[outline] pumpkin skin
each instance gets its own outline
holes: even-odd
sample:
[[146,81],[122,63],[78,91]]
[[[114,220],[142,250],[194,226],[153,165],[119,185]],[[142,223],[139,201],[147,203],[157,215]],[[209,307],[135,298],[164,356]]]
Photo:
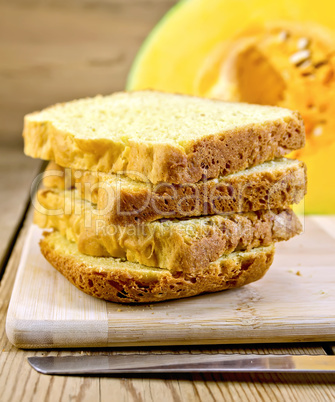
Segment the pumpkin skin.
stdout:
[[[221,97],[217,93],[213,95],[212,88],[218,81],[225,57],[223,50],[218,57],[213,57],[220,47],[224,48],[235,38],[243,36],[244,32],[259,33],[268,24],[274,23],[278,24],[302,26],[312,23],[330,32],[331,47],[335,48],[335,16],[335,3],[328,0],[279,0],[275,1],[263,0],[183,0],[170,10],[147,38],[137,56],[129,75],[127,90],[152,89],[209,97]],[[289,156],[299,158],[307,164],[308,174],[308,192],[304,202],[299,206],[298,211],[313,214],[335,213],[335,129],[335,115],[331,109],[328,117],[329,121],[322,135],[310,135],[309,120],[306,114],[307,145],[305,149]],[[268,103],[270,103],[303,111],[303,106],[296,100],[291,104],[276,102],[270,97]],[[335,78],[331,88],[322,86],[319,93],[322,101],[323,92],[328,100],[333,97]],[[234,96],[224,91],[223,100],[236,100]],[[257,103],[258,99],[255,95],[255,101],[250,98],[237,100]],[[302,88],[300,81],[296,88]]]

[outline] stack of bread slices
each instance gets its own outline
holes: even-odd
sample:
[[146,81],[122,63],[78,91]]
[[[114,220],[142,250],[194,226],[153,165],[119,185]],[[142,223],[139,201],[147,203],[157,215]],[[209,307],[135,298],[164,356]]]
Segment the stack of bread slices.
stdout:
[[283,108],[226,102],[152,91],[140,91],[79,100],[57,105],[25,117],[24,136],[25,154],[50,161],[43,178],[43,188],[38,191],[35,203],[35,224],[54,230],[45,232],[40,244],[42,253],[49,262],[77,287],[88,294],[111,301],[131,303],[152,302],[191,296],[206,292],[214,292],[241,286],[260,279],[271,265],[274,255],[274,243],[288,239],[302,232],[301,224],[289,206],[301,201],[306,191],[306,171],[304,163],[283,156],[304,146],[305,137],[303,123],[298,113]]

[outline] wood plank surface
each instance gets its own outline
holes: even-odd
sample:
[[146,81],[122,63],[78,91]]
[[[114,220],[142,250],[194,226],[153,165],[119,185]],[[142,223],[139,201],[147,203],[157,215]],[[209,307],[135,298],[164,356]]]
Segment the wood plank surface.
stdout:
[[[91,401],[99,399],[99,379],[95,378],[73,377],[74,378],[58,377],[51,377],[39,375],[30,367],[26,359],[29,355],[44,355],[46,352],[29,353],[15,348],[9,343],[5,334],[5,319],[16,270],[22,248],[22,244],[26,233],[26,227],[21,232],[12,255],[2,283],[0,289],[0,379],[1,401],[71,401],[72,396],[81,401]],[[53,354],[61,354],[58,352],[53,352]]]
[[335,341],[335,239],[324,230],[313,217],[305,217],[304,233],[289,241],[278,244],[274,263],[265,277],[258,281],[242,288],[179,300],[133,306],[110,303],[88,296],[73,286],[46,261],[41,254],[38,244],[43,230],[33,226],[30,231],[18,274],[8,315],[7,335],[18,348],[127,346],[236,343],[256,342]]
[[10,251],[12,243],[15,239],[16,233],[30,200],[30,194],[31,184],[40,170],[41,165],[41,161],[32,159],[25,156],[21,148],[5,147],[0,147],[0,203],[1,207],[0,222],[0,275]]
[[66,1],[46,0],[14,1],[0,1],[0,119],[2,123],[0,127],[0,138],[3,142],[21,144],[22,121],[25,114],[52,104],[77,98],[109,93],[124,89],[129,69],[142,42],[149,32],[176,0],[92,0],[88,1],[70,0]]
[[[331,236],[334,240],[335,238],[335,216],[318,216],[313,218],[322,229],[327,232],[327,234]],[[335,354],[335,342],[332,344],[328,345],[327,350],[328,348],[329,353]],[[334,263],[335,265],[335,260]]]
[[[27,362],[26,357],[34,355],[43,355],[141,353],[291,353],[321,354],[326,352],[320,344],[305,344],[269,345],[265,348],[257,345],[198,347],[115,348],[92,350],[87,349],[26,351],[17,349],[8,342],[5,331],[5,320],[17,268],[27,230],[27,225],[20,231],[20,224],[29,198],[28,189],[40,162],[23,157],[21,134],[23,115],[52,103],[100,93],[104,94],[124,88],[127,73],[134,57],[143,39],[165,12],[174,4],[174,0],[0,0],[0,115],[2,123],[0,129],[0,199],[3,212],[0,216],[0,256],[4,257],[19,227],[19,236],[11,255],[0,289],[0,401],[7,401],[144,401],[282,401],[335,401],[334,376],[318,375],[182,375],[176,376],[166,375],[151,377],[81,377],[43,376],[34,371]],[[318,217],[315,222],[322,239],[325,231],[321,221],[325,217]],[[19,145],[18,149],[3,148],[4,144]],[[327,351],[335,350],[335,346],[327,344]],[[316,247],[322,253],[322,240]],[[333,233],[331,226],[327,223],[327,231]],[[299,269],[298,265],[292,269],[292,275]],[[28,215],[28,226],[31,222],[31,214]],[[335,218],[331,218],[333,223],[335,228]]]
[[[1,401],[78,401],[132,401],[136,402],[159,401],[164,397],[164,401],[256,401],[329,401],[335,399],[334,376],[310,374],[299,375],[269,374],[191,375],[132,376],[106,377],[83,377],[45,376],[37,373],[28,364],[26,358],[33,355],[104,354],[131,353],[208,353],[268,353],[321,354],[325,353],[320,345],[310,344],[269,345],[265,348],[257,345],[235,346],[227,346],[184,348],[171,347],[159,348],[118,348],[100,349],[93,351],[86,349],[59,351],[34,351],[20,350],[11,345],[5,334],[5,318],[18,264],[27,230],[26,224],[19,237],[0,288],[0,377]],[[28,218],[28,227],[31,222],[31,213]]]

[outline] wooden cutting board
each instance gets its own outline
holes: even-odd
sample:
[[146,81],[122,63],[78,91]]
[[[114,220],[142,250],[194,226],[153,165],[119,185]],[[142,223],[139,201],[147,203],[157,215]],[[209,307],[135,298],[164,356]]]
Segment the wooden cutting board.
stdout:
[[7,334],[10,341],[19,348],[47,348],[164,345],[291,342],[308,341],[335,341],[335,217],[314,217],[304,218],[305,229],[302,235],[285,243],[278,244],[275,262],[263,279],[242,288],[180,300],[137,306],[129,306],[102,301],[86,295],[73,286],[47,262],[39,252],[38,242],[42,232],[33,225],[26,240],[7,316]]

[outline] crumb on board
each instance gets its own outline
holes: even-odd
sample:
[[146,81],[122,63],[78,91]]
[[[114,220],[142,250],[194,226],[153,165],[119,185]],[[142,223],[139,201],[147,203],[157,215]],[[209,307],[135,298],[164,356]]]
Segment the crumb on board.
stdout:
[[117,311],[118,312],[122,312],[122,309],[118,308]]
[[288,269],[288,272],[296,275],[297,276],[302,276],[301,272],[300,271],[300,270],[295,271],[295,270],[290,269],[289,271]]

